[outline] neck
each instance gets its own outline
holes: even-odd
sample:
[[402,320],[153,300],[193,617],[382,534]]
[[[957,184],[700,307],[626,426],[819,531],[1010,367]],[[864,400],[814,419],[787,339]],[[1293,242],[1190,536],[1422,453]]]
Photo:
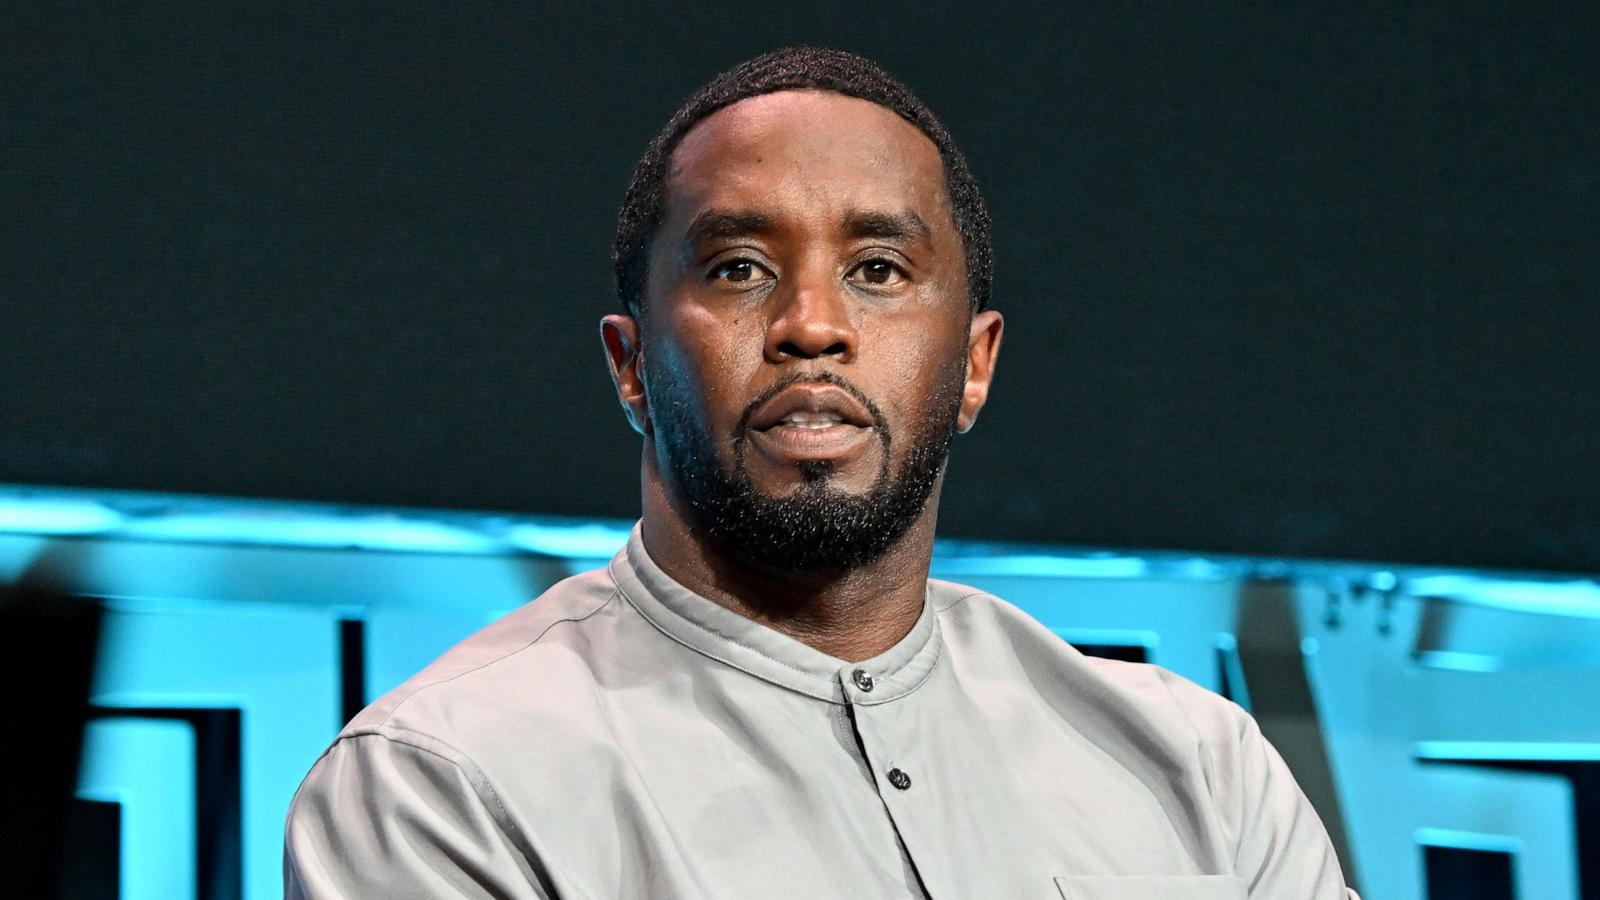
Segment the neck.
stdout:
[[652,455],[647,452],[643,477],[642,539],[653,561],[671,578],[703,597],[839,659],[855,663],[882,654],[909,633],[922,613],[931,558],[939,490],[935,489],[921,515],[904,536],[874,561],[853,569],[821,573],[786,571],[753,566],[731,557],[720,544],[695,525],[681,501],[672,497],[654,470]]

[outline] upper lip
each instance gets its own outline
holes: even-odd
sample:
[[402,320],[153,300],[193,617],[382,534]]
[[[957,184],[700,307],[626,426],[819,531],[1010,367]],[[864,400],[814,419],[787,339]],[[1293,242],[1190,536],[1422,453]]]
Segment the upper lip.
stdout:
[[749,427],[755,430],[766,430],[779,424],[787,417],[797,412],[832,413],[840,417],[843,423],[859,427],[871,427],[875,424],[872,417],[859,401],[842,388],[827,384],[799,384],[783,390],[759,406],[751,416]]

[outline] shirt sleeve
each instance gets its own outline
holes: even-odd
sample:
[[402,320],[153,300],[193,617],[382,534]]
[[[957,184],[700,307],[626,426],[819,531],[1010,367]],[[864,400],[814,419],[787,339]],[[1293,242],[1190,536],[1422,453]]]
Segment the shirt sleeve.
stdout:
[[510,829],[492,789],[470,763],[444,745],[424,737],[370,733],[341,738],[316,765],[296,794],[286,826],[284,865],[285,898],[312,900],[339,898],[513,898],[517,900],[549,900],[553,897],[529,847]]
[[1241,710],[1237,710],[1239,729],[1236,768],[1238,783],[1234,785],[1237,840],[1236,873],[1249,883],[1249,898],[1307,897],[1316,900],[1345,900],[1356,896],[1345,885],[1339,862],[1323,824],[1279,754],[1263,736],[1256,721]]

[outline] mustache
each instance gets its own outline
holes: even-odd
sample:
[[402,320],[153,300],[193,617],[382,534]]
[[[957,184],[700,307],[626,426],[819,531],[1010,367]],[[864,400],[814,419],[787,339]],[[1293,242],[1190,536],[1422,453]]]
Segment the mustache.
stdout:
[[828,372],[817,373],[791,372],[763,391],[747,405],[740,417],[735,436],[737,440],[747,433],[750,419],[760,407],[781,392],[797,384],[827,384],[846,391],[866,410],[873,420],[872,429],[885,439],[889,436],[888,423],[880,408],[857,386],[842,376]]

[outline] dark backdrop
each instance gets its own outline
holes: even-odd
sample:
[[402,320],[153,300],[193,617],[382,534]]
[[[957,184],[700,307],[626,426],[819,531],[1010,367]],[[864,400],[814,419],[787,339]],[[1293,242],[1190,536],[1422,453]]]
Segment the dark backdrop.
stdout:
[[9,5],[0,57],[0,481],[608,516],[637,513],[637,443],[616,411],[597,342],[597,318],[613,308],[608,252],[616,206],[642,145],[694,86],[736,60],[785,43],[826,43],[869,54],[912,85],[945,120],[970,157],[997,221],[997,306],[1009,316],[999,384],[979,429],[957,442],[941,522],[944,534],[1110,546],[1600,571],[1600,357],[1600,32],[1589,4],[1479,12],[1438,2],[1319,9],[1074,4],[1059,12],[849,3],[681,8],[452,4],[276,9],[277,4]]

